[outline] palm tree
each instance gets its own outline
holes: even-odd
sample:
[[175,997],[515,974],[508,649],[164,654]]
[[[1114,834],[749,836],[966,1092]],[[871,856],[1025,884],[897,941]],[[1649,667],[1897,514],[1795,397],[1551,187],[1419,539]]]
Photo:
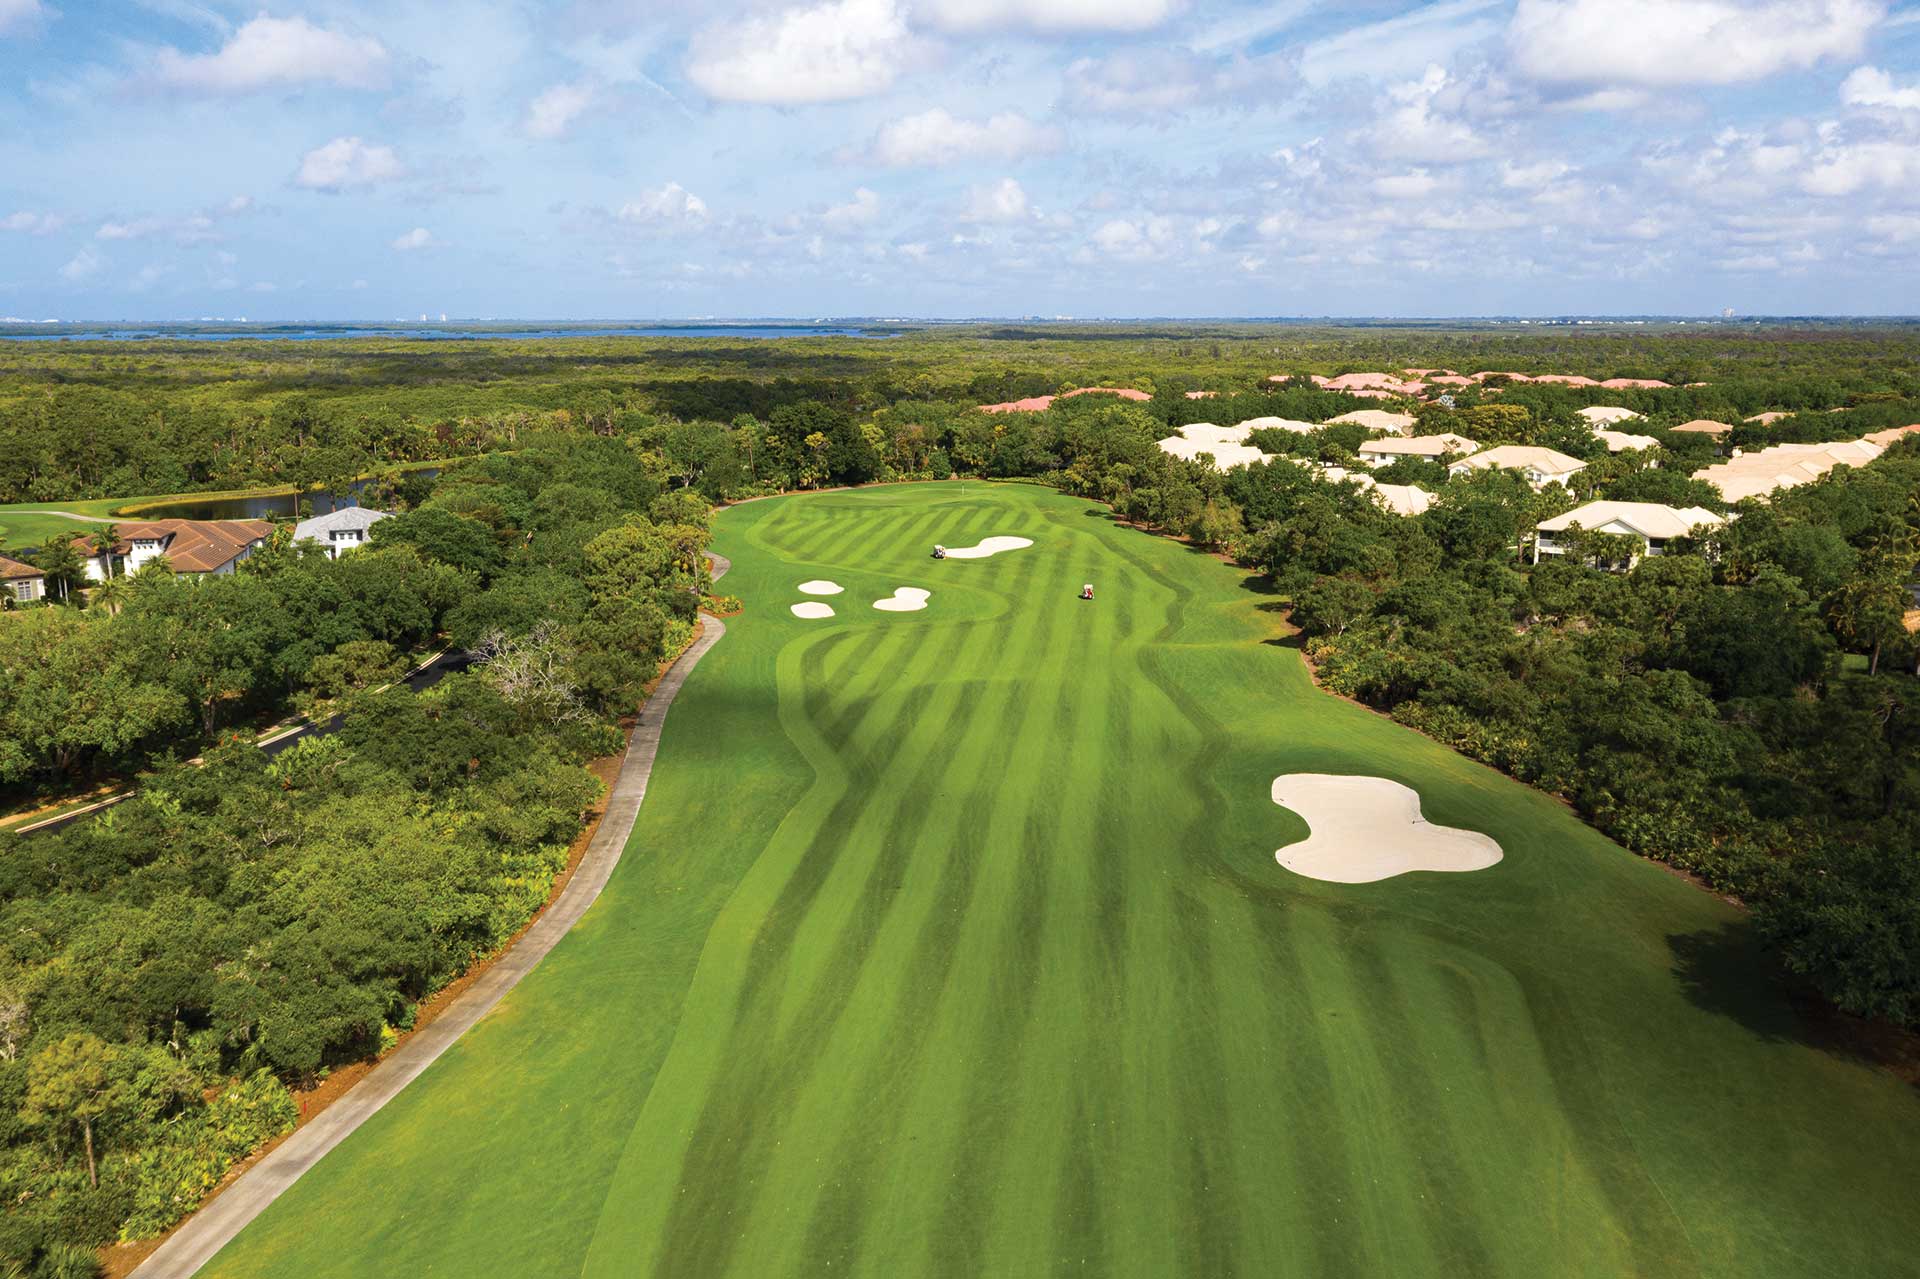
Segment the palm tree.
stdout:
[[88,606],[102,609],[110,615],[117,615],[124,607],[130,596],[132,588],[129,579],[122,577],[111,577],[94,585],[88,592]]
[[85,582],[85,557],[74,545],[76,534],[62,534],[48,541],[36,559],[35,566],[45,574],[48,588],[57,588],[59,599],[64,602],[68,599],[72,588]]
[[106,576],[111,579],[114,575],[113,566],[115,549],[120,539],[116,524],[106,522],[95,529],[92,536],[92,542],[95,554],[102,559]]

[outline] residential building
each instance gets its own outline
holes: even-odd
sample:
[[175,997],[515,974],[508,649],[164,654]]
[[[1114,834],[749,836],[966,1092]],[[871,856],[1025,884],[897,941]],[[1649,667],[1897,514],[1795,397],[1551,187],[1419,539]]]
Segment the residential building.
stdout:
[[1556,450],[1539,446],[1501,445],[1480,452],[1452,464],[1449,469],[1450,474],[1458,476],[1475,470],[1496,469],[1512,470],[1522,474],[1530,486],[1538,490],[1549,484],[1565,486],[1573,475],[1586,468],[1586,463]]
[[1203,454],[1211,455],[1215,469],[1224,471],[1236,466],[1269,460],[1270,456],[1246,443],[1252,424],[1243,424],[1237,427],[1225,427],[1209,423],[1196,423],[1180,428],[1179,434],[1159,440],[1159,448],[1171,456],[1191,461]]
[[132,572],[163,556],[176,574],[216,575],[229,573],[271,534],[273,525],[265,520],[226,520],[204,521],[171,519],[148,521],[123,521],[115,526],[119,538],[109,555],[84,539],[75,545],[92,552],[85,561],[87,577],[96,581]]
[[311,540],[325,548],[329,558],[337,558],[342,553],[363,544],[369,540],[371,526],[378,521],[389,517],[391,513],[357,506],[339,508],[327,514],[300,521],[295,527],[293,538],[295,544]]
[[1401,438],[1384,438],[1365,441],[1357,449],[1359,460],[1371,467],[1384,466],[1405,457],[1416,457],[1436,461],[1446,456],[1473,452],[1478,447],[1477,442],[1453,433]]
[[1431,506],[1433,499],[1431,494],[1415,485],[1375,484],[1370,491],[1376,503],[1393,514],[1407,516],[1422,514]]
[[34,602],[45,598],[45,576],[43,572],[29,565],[0,556],[0,595],[16,604]]
[[1775,445],[1746,455],[1737,451],[1727,461],[1695,471],[1692,477],[1713,484],[1728,503],[1750,498],[1763,498],[1777,488],[1788,488],[1816,480],[1838,465],[1861,466],[1879,457],[1887,447],[1910,433],[1920,432],[1920,424],[1871,433],[1859,439],[1839,442]]
[[1407,435],[1418,422],[1414,415],[1377,409],[1361,409],[1331,418],[1327,424],[1357,424],[1373,430],[1393,435]]
[[1646,449],[1657,447],[1658,442],[1654,437],[1603,429],[1594,431],[1594,437],[1604,443],[1610,453],[1618,453],[1630,450]]
[[1623,421],[1639,419],[1644,415],[1630,409],[1617,406],[1589,406],[1577,410],[1577,414],[1592,426],[1611,426]]
[[1728,424],[1706,419],[1695,419],[1671,428],[1676,433],[1701,434],[1712,436],[1716,439],[1723,437],[1732,431],[1732,426]]
[[1643,557],[1663,555],[1672,539],[1688,536],[1697,528],[1723,525],[1724,517],[1700,507],[1678,508],[1656,503],[1609,501],[1592,502],[1537,524],[1533,560],[1567,553],[1566,532],[1577,524],[1584,531],[1628,536],[1638,539],[1641,548],[1626,564],[1610,564],[1605,567],[1625,569]]

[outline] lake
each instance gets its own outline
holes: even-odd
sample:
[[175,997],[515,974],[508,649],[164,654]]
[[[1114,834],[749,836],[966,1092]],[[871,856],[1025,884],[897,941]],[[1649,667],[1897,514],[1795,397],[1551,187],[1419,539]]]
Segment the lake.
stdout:
[[[129,520],[164,519],[210,520],[291,518],[297,514],[299,502],[311,503],[310,515],[317,516],[360,504],[359,497],[368,484],[378,480],[356,480],[343,495],[325,489],[296,493],[256,494],[228,497],[184,497],[178,501],[142,507],[138,514],[119,517]],[[431,478],[441,473],[439,466],[410,469],[405,475]]]

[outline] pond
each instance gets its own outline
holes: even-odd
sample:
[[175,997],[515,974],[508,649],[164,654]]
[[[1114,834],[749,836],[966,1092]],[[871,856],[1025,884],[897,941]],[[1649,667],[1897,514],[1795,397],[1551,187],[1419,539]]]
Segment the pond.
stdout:
[[[299,507],[303,502],[310,505],[306,514],[317,516],[361,504],[360,497],[369,484],[389,483],[401,477],[383,476],[366,478],[354,482],[342,493],[321,489],[297,493],[287,492],[210,497],[184,496],[178,501],[141,506],[137,514],[114,513],[124,519],[180,519],[199,520],[291,518],[301,513]],[[409,469],[405,476],[430,478],[440,473],[439,466]]]

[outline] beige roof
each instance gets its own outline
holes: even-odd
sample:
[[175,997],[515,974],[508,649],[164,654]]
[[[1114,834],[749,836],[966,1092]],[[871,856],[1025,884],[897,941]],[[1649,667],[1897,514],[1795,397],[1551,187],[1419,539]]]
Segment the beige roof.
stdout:
[[1501,445],[1483,451],[1461,461],[1455,466],[1473,469],[1503,468],[1508,469],[1530,469],[1546,475],[1571,474],[1584,468],[1587,463],[1552,449],[1539,446]]
[[1235,466],[1268,460],[1270,456],[1245,443],[1249,430],[1248,426],[1225,427],[1210,423],[1196,423],[1181,428],[1179,434],[1158,441],[1160,449],[1171,456],[1191,461],[1203,453],[1211,455],[1216,468],[1224,471]]
[[1429,509],[1433,500],[1432,495],[1415,485],[1376,484],[1371,491],[1377,503],[1392,513],[1404,516],[1418,515]]
[[1418,421],[1413,415],[1374,409],[1363,409],[1354,411],[1329,419],[1329,423],[1344,423],[1361,425],[1370,429],[1396,434],[1406,434]]
[[1862,466],[1880,456],[1887,445],[1920,428],[1913,426],[1875,433],[1862,439],[1830,443],[1776,445],[1748,454],[1739,454],[1722,463],[1693,472],[1693,478],[1713,484],[1728,502],[1767,495],[1777,488],[1792,487],[1815,480],[1838,465]]
[[1239,424],[1240,428],[1248,432],[1259,429],[1273,429],[1284,430],[1296,433],[1311,433],[1321,429],[1319,424],[1273,416],[1265,416],[1247,420]]
[[0,580],[26,579],[45,576],[43,572],[29,565],[5,557],[0,555]]
[[1769,425],[1773,422],[1791,416],[1788,412],[1776,411],[1768,411],[1745,418],[1744,421],[1764,425]]
[[1631,532],[1650,538],[1665,539],[1687,535],[1693,528],[1703,525],[1719,526],[1725,522],[1722,516],[1700,507],[1678,508],[1656,503],[1610,501],[1602,500],[1588,503],[1573,510],[1540,522],[1536,527],[1541,531],[1560,532],[1577,523],[1588,532]]
[[1731,425],[1705,419],[1696,419],[1671,428],[1675,432],[1697,433],[1717,436],[1726,434],[1733,429]]
[[1654,437],[1609,430],[1595,430],[1594,437],[1605,444],[1610,453],[1617,453],[1633,449],[1643,449],[1656,447],[1658,442]]
[[1362,443],[1356,451],[1363,456],[1381,456],[1385,457],[1414,456],[1437,457],[1447,454],[1470,452],[1478,447],[1475,441],[1451,432],[1434,435],[1369,440]]
[[1633,410],[1618,406],[1589,406],[1577,410],[1578,415],[1585,419],[1591,426],[1610,425],[1623,421],[1642,418],[1643,415]]

